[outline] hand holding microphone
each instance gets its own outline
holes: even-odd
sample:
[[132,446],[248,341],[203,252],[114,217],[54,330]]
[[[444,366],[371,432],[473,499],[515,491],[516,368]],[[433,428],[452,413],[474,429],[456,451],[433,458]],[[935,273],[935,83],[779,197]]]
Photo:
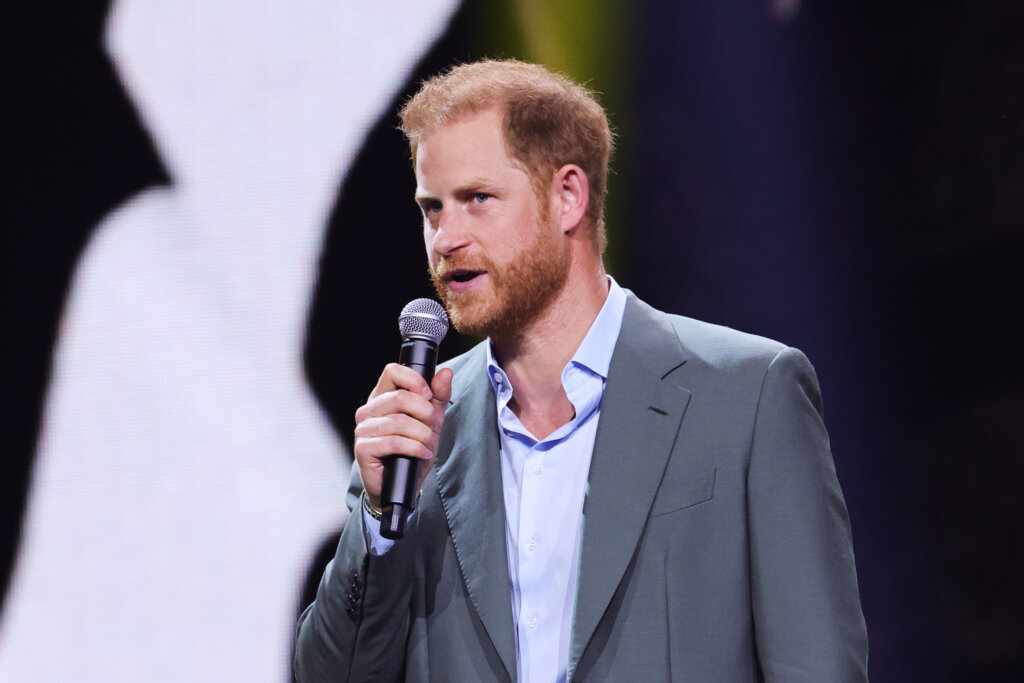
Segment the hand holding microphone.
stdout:
[[354,451],[369,503],[382,509],[381,534],[387,538],[402,538],[408,514],[414,509],[417,493],[436,456],[438,441],[451,391],[452,371],[445,369],[434,375],[438,346],[448,330],[448,319],[439,303],[429,299],[418,299],[407,305],[400,316],[399,325],[403,340],[399,363],[386,366],[366,404],[357,410]]

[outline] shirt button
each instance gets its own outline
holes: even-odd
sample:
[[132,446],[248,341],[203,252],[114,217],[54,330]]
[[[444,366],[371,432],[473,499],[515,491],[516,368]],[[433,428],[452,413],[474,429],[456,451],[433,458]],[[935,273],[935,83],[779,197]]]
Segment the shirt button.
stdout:
[[501,384],[502,382],[502,375],[498,372],[494,372],[493,376],[494,380],[496,383]]
[[534,551],[537,547],[537,543],[535,539],[531,539],[527,545],[527,549],[530,551]]
[[538,618],[535,616],[530,619],[528,623],[528,627],[532,629],[537,627],[538,623]]
[[533,470],[534,475],[538,476],[542,474],[544,469],[542,465],[536,465]]

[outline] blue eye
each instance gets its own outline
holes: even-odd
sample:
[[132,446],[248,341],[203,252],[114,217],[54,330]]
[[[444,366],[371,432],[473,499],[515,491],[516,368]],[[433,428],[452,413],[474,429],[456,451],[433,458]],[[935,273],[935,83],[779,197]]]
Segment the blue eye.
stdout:
[[479,192],[474,194],[474,200],[478,203],[483,203],[492,197],[486,193]]

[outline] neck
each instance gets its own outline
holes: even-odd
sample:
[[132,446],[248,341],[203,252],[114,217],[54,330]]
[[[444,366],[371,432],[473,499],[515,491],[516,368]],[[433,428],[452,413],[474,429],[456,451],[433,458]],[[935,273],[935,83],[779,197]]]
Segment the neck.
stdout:
[[586,269],[573,267],[560,295],[529,326],[513,337],[491,340],[494,353],[514,388],[514,393],[509,405],[526,428],[538,439],[543,438],[574,417],[574,410],[566,395],[561,382],[561,373],[576,351],[605,302],[609,288],[603,265],[598,258],[597,263]]

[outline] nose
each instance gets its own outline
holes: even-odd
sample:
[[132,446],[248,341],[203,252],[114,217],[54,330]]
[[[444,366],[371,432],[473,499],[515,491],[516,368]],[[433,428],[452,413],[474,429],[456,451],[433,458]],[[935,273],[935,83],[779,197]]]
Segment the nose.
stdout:
[[436,255],[446,257],[465,247],[470,243],[471,237],[466,219],[457,208],[453,210],[446,207],[441,212],[434,225],[427,228],[428,234],[429,247]]

